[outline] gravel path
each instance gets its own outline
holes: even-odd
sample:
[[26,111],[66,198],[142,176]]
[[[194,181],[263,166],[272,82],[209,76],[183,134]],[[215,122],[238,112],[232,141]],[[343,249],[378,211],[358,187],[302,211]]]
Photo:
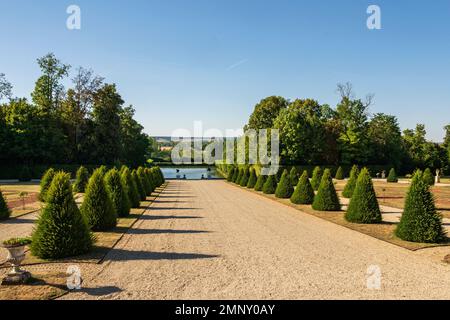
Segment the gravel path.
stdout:
[[[100,266],[82,268],[85,290],[67,295],[63,299],[348,299],[353,298],[382,299],[450,299],[450,266],[433,261],[429,256],[409,251],[303,213],[255,194],[242,190],[223,181],[173,181],[138,223],[108,255],[105,262]],[[367,269],[373,265],[380,267],[382,278],[380,290],[367,289]]]

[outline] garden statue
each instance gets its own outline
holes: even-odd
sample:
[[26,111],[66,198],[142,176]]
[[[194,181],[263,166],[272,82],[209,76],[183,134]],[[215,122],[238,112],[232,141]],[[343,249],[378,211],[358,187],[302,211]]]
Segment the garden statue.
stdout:
[[440,177],[441,179],[440,174],[440,170],[438,169],[436,169],[436,173],[435,182],[436,184],[440,183]]
[[386,179],[386,172],[387,171],[383,170],[381,175],[382,177],[382,179]]

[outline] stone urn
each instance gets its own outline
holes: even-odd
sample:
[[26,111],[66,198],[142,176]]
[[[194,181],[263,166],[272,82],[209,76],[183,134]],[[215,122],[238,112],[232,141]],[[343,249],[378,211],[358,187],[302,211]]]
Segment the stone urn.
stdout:
[[21,284],[25,283],[31,276],[30,272],[25,271],[20,268],[21,264],[25,258],[25,250],[27,243],[15,243],[7,244],[3,243],[2,247],[7,250],[8,250],[8,254],[7,261],[11,264],[12,268],[5,278],[2,281],[2,285]]

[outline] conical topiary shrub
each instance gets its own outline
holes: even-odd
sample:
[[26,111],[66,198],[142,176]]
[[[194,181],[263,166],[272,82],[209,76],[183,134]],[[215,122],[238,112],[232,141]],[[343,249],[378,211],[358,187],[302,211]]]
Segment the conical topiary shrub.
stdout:
[[255,187],[257,181],[256,170],[253,168],[251,168],[250,171],[250,176],[248,180],[247,187],[247,188],[252,189]]
[[262,190],[264,194],[274,194],[276,190],[277,186],[277,183],[275,175],[269,175],[266,180],[266,181],[263,186],[263,190]]
[[91,229],[95,231],[103,231],[111,229],[115,227],[117,223],[117,216],[111,199],[106,187],[102,170],[97,169],[90,178],[86,190],[84,200],[81,206],[81,211]]
[[239,184],[241,185],[239,186],[246,187],[248,182],[249,176],[249,169],[247,168],[246,167],[243,171],[243,173]]
[[231,180],[231,182],[236,183],[237,180],[238,182],[239,174],[239,168],[235,168],[234,170],[233,177]]
[[127,189],[123,186],[121,177],[119,171],[116,169],[111,169],[105,176],[104,178],[107,190],[112,201],[113,207],[118,217],[125,217],[129,215],[131,206],[129,198],[128,199]]
[[389,174],[387,178],[387,182],[390,183],[396,183],[398,182],[398,178],[397,176],[394,168],[391,168]]
[[294,191],[293,187],[290,181],[290,176],[289,172],[285,169],[283,172],[282,176],[279,183],[278,184],[275,193],[276,198],[288,199],[291,197]]
[[235,170],[234,166],[233,169],[232,167],[228,173],[227,178],[228,183],[229,182],[232,182],[235,171]]
[[45,202],[46,202],[46,195],[49,188],[55,175],[55,172],[53,168],[49,168],[44,174],[41,180],[40,185],[40,190],[39,197],[40,201]]
[[423,178],[424,182],[430,186],[433,186],[435,183],[435,178],[430,169],[428,167],[423,173]]
[[8,219],[10,216],[10,210],[7,205],[6,201],[0,189],[0,220]]
[[130,206],[133,208],[138,208],[140,205],[140,196],[135,182],[133,178],[129,169],[130,168],[125,168],[122,172],[121,178],[123,183],[126,187],[128,193],[128,197],[130,201]]
[[436,209],[433,196],[430,191],[430,187],[428,183],[424,181],[422,171],[417,171],[412,178],[411,185],[406,196],[403,214],[395,232],[398,237],[406,241],[425,243],[439,243],[445,239],[445,233],[442,227],[442,218]]
[[359,174],[359,170],[357,166],[355,165],[354,165],[351,170],[349,180],[348,180],[346,185],[343,190],[342,195],[345,198],[351,198],[353,193],[356,186],[357,179]]
[[311,180],[311,184],[314,190],[318,190],[319,187],[322,179],[322,170],[321,168],[317,166],[313,171],[312,179]]
[[141,201],[145,201],[146,199],[146,194],[143,186],[141,182],[141,178],[140,180],[136,170],[133,170],[132,173],[132,177],[136,185],[139,196]]
[[313,209],[319,211],[340,211],[340,206],[339,199],[336,192],[331,175],[330,169],[326,169],[322,177],[318,192],[314,199],[312,206]]
[[243,169],[241,168],[238,169],[238,174],[236,180],[233,182],[239,185],[242,178],[243,174]]
[[257,181],[254,188],[255,191],[262,191],[265,183],[266,181],[266,176],[261,174],[258,177]]
[[364,167],[359,175],[355,189],[351,198],[349,206],[345,216],[347,221],[356,223],[367,224],[379,223],[382,221],[382,217],[373,184],[368,169]]
[[89,179],[89,173],[87,169],[85,167],[81,166],[77,171],[76,176],[76,180],[74,186],[74,191],[77,193],[84,193]]
[[342,167],[339,167],[336,172],[335,179],[338,180],[344,180],[345,178],[345,176],[344,171]]
[[43,259],[55,259],[75,256],[86,253],[91,249],[93,241],[93,237],[89,230],[88,224],[80,212],[74,200],[69,175],[65,173],[57,173],[54,178],[47,194],[47,202],[39,218],[36,223],[36,227],[32,235],[31,252],[36,256]]
[[156,168],[152,168],[151,170],[150,168],[150,173],[154,186],[154,190],[162,185],[162,180],[161,180],[158,172]]
[[103,176],[108,172],[108,168],[104,165],[101,166],[95,170],[97,171]]
[[151,194],[151,187],[147,178],[148,178],[143,167],[139,167],[137,171],[137,175],[140,181],[146,196]]
[[296,188],[294,192],[291,197],[291,202],[295,204],[299,204],[308,205],[312,204],[314,199],[315,194],[308,177],[308,171],[307,173],[306,169],[300,178]]
[[293,186],[297,185],[299,180],[299,174],[295,166],[291,168],[290,175],[290,181],[292,185]]
[[152,173],[151,169],[147,168],[144,168],[144,172],[147,178],[147,179],[150,189],[149,196],[155,190],[157,186],[157,182],[154,179],[153,173]]

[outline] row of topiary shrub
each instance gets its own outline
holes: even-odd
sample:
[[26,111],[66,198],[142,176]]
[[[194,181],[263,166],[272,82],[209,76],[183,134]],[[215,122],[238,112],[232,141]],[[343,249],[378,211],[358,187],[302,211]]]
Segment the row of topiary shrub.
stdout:
[[77,171],[77,179],[74,185],[77,192],[85,192],[83,203],[80,208],[76,205],[70,180],[70,175],[64,172],[55,172],[52,168],[47,171],[41,181],[41,189],[40,198],[46,203],[37,222],[32,237],[31,251],[35,256],[45,259],[55,259],[78,255],[86,253],[91,249],[94,241],[92,231],[107,231],[117,226],[117,218],[128,216],[131,208],[140,207],[140,202],[153,192],[155,188],[160,186],[165,182],[161,171],[158,167],[152,168],[140,168],[132,171],[124,166],[120,171],[114,168],[108,171],[106,167],[102,166],[94,171],[91,177],[83,166]]
[[[400,222],[395,231],[396,236],[407,241],[430,243],[437,243],[445,240],[446,235],[442,227],[442,218],[436,209],[432,193],[430,191],[431,180],[426,172],[418,170],[414,175],[405,202],[404,211]],[[256,179],[255,190],[268,194],[274,194],[278,198],[290,199],[292,203],[302,205],[312,205],[313,210],[324,211],[337,211],[341,210],[339,199],[334,186],[330,170],[326,169],[322,174],[321,168],[315,168],[311,182],[305,169],[294,190],[293,177],[295,172],[284,170],[278,183],[275,175],[267,176],[260,175]],[[351,199],[344,218],[350,223],[373,224],[382,223],[382,217],[369,169],[365,168],[360,171],[357,166],[353,166],[349,179],[342,194]],[[256,173],[254,169],[242,169],[234,168],[228,180],[239,184],[248,171]],[[389,173],[388,182],[398,182],[394,168]],[[252,184],[248,184],[247,188],[253,188]],[[315,195],[314,186],[318,191]]]

